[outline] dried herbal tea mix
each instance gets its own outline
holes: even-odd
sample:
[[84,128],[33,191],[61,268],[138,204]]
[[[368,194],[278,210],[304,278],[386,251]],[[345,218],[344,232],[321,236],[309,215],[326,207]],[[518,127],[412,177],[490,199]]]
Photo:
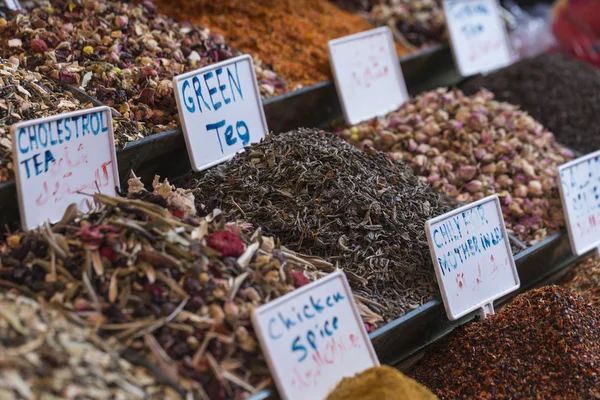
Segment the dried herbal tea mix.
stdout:
[[0,378],[0,396],[3,400],[20,399],[72,399],[76,398],[97,399],[181,399],[180,395],[172,389],[163,386],[143,367],[134,366],[117,355],[111,348],[110,344],[97,337],[90,329],[85,329],[71,322],[60,312],[50,307],[43,307],[33,300],[10,293],[0,293]]
[[[221,35],[212,33],[209,29],[175,21],[157,13],[153,4],[148,0],[137,6],[126,3],[103,0],[80,0],[76,1],[60,0],[49,2],[39,0],[29,13],[14,13],[9,20],[0,19],[0,56],[18,58],[23,66],[82,88],[89,94],[117,110],[126,118],[137,123],[140,133],[134,136],[124,134],[116,135],[117,145],[137,139],[143,135],[159,132],[178,125],[177,110],[172,83],[173,76],[242,54],[228,46]],[[256,62],[257,76],[263,95],[272,95],[283,85],[273,72],[261,67],[260,62]]]
[[583,297],[592,304],[598,308],[600,305],[600,259],[595,256],[591,256],[584,259],[577,263],[562,280],[560,284],[569,290]]
[[291,249],[325,258],[343,269],[347,274],[354,292],[377,303],[376,307],[390,320],[396,318],[430,300],[438,293],[424,228],[427,220],[448,211],[450,207],[442,203],[438,194],[420,180],[403,163],[393,163],[382,153],[374,152],[368,154],[338,139],[332,134],[314,129],[301,129],[270,137],[263,143],[250,146],[246,152],[237,155],[230,161],[198,175],[187,184],[198,189],[195,194],[197,207],[201,213],[207,213],[215,207],[244,220],[259,226],[267,233],[276,236]]
[[[334,270],[332,264],[320,259],[296,254],[281,247],[274,238],[262,236],[258,229],[250,237],[240,232],[241,227],[234,223],[227,223],[217,209],[205,218],[196,218],[192,194],[165,183],[154,182],[154,193],[146,192],[138,178],[129,181],[130,198],[114,198],[98,194],[94,196],[97,206],[94,212],[79,217],[69,208],[61,221],[53,227],[46,225],[37,230],[9,236],[1,249],[0,283],[72,310],[81,320],[99,330],[102,335],[114,337],[125,347],[136,349],[187,390],[193,398],[227,399],[238,398],[272,384],[269,372],[251,324],[251,311],[263,304]],[[382,318],[361,303],[358,307],[367,326],[371,327]]]
[[[9,61],[0,59],[0,182],[14,179],[12,160],[12,140],[10,136],[10,126],[16,123],[66,112],[76,111],[94,106],[90,103],[82,103],[68,91],[51,79],[46,78],[35,72],[31,72],[18,67],[18,61],[14,58]],[[118,117],[112,119],[116,133],[131,134],[136,132],[135,125],[129,121]]]
[[554,133],[559,141],[583,153],[587,153],[600,149],[600,127],[597,123],[597,117],[600,113],[600,70],[591,65],[561,54],[545,54],[532,58],[522,60],[510,66],[490,74],[472,79],[461,86],[466,93],[474,93],[482,87],[492,91],[498,99],[518,105]]
[[496,193],[500,198],[508,232],[529,245],[536,243],[565,226],[557,183],[558,166],[573,158],[572,152],[556,144],[554,135],[527,114],[511,104],[495,101],[493,93],[483,90],[472,96],[466,96],[460,91],[441,88],[420,95],[408,101],[399,109],[381,118],[375,119],[341,131],[341,136],[358,146],[373,146],[379,150],[387,151],[392,159],[406,160],[415,172],[439,191],[462,202],[468,203]]
[[442,43],[448,40],[445,23],[445,15],[440,0],[332,0],[340,6],[351,11],[359,11],[368,12],[368,19],[376,26],[387,25],[392,29],[396,38],[402,43],[410,47],[420,47]]
[[[342,10],[325,0],[221,0],[217,1],[195,0],[159,0],[155,2],[160,11],[179,18],[208,26],[224,35],[231,44],[245,52],[259,57],[289,84],[288,89],[293,90],[300,87],[331,79],[327,42],[333,39],[374,28],[369,22],[360,16],[351,14]],[[403,55],[407,50],[397,46],[398,54]]]
[[545,399],[600,399],[600,311],[581,298],[558,286],[547,286],[518,296],[497,314],[489,316],[483,321],[463,325],[432,346],[410,375],[431,389],[442,399],[514,399],[518,398]]

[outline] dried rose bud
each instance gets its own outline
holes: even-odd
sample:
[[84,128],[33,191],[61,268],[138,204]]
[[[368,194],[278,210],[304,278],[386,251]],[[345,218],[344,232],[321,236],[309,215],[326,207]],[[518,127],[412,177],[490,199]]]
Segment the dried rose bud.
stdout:
[[477,168],[475,166],[469,165],[461,165],[459,169],[459,174],[461,178],[468,181],[474,178],[477,172]]
[[48,46],[47,45],[43,40],[39,39],[32,39],[30,43],[30,47],[33,52],[38,53],[44,53],[48,50]]
[[483,184],[481,181],[477,180],[472,180],[464,185],[464,189],[469,192],[471,193],[475,193],[481,191],[483,188]]
[[415,156],[412,161],[414,165],[418,167],[424,167],[427,161],[427,156],[420,154],[416,156]]
[[528,183],[527,189],[528,188],[529,193],[535,196],[539,196],[543,195],[543,189],[542,185],[539,181],[533,180]]

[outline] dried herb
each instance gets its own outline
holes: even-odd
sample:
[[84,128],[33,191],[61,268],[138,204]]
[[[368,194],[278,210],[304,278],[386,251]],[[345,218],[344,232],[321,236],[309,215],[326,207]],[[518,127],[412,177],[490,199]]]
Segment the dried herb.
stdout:
[[[80,109],[92,107],[91,103],[83,104],[61,85],[50,79],[43,77],[38,73],[28,71],[18,67],[18,60],[13,58],[11,62],[0,59],[0,182],[14,179],[12,160],[12,142],[9,129],[12,124],[28,120],[45,117],[65,112],[75,111]],[[131,134],[136,131],[134,124],[122,118],[114,118],[115,131],[122,134]]]
[[392,29],[396,38],[409,47],[420,47],[442,43],[448,40],[445,23],[445,16],[440,0],[331,0],[344,9],[351,11],[360,11],[367,12],[369,20],[376,26],[388,25]]
[[437,190],[462,202],[468,203],[497,193],[501,200],[507,230],[528,245],[536,243],[563,227],[564,221],[557,184],[557,166],[573,158],[572,152],[556,143],[553,134],[527,114],[511,104],[495,101],[492,93],[484,90],[468,97],[458,90],[441,88],[420,95],[404,104],[401,108],[383,117],[342,130],[339,134],[357,146],[373,146],[379,150],[387,151],[392,159],[402,159],[409,163],[414,171]]
[[377,303],[377,308],[390,320],[418,307],[438,294],[424,228],[425,221],[450,209],[430,187],[422,182],[402,163],[394,164],[381,153],[368,154],[355,148],[325,132],[312,129],[301,129],[270,137],[263,143],[250,146],[246,152],[237,155],[230,161],[204,172],[186,184],[199,190],[195,193],[197,207],[201,213],[206,213],[215,207],[261,227],[266,233],[277,236],[291,249],[325,258],[341,268],[351,277],[350,282],[354,292]]
[[[0,55],[6,58],[13,56],[18,58],[23,66],[84,89],[87,93],[119,111],[127,119],[137,123],[137,127],[144,136],[174,127],[178,124],[177,111],[172,83],[173,76],[242,54],[226,44],[222,36],[211,33],[209,29],[175,21],[157,13],[154,5],[148,0],[137,6],[125,3],[102,0],[59,0],[50,2],[39,0],[29,13],[14,13],[9,20],[0,23]],[[263,68],[258,61],[256,67],[262,95],[273,95],[283,84],[273,72]],[[117,145],[140,138],[124,134],[116,134]]]
[[[69,209],[62,220],[53,227],[46,225],[35,231],[11,235],[2,248],[2,267],[0,271],[0,283],[61,305],[72,311],[84,322],[98,329],[102,335],[115,337],[123,346],[138,350],[184,387],[195,398],[225,399],[238,398],[272,384],[269,372],[252,327],[250,318],[252,310],[265,303],[334,270],[331,264],[320,259],[293,253],[280,246],[275,239],[263,236],[259,228],[250,237],[240,232],[248,224],[227,223],[217,209],[205,218],[196,218],[192,194],[165,183],[154,182],[154,193],[146,192],[138,178],[130,180],[130,199],[94,195],[97,206],[93,213],[77,216]],[[371,327],[382,318],[360,303],[359,308],[366,324]],[[167,205],[177,217],[162,207]]]
[[600,397],[600,311],[581,298],[558,286],[547,286],[518,296],[498,313],[483,320],[462,326],[432,346],[410,375],[430,388],[442,399],[514,399],[518,398],[553,399],[594,399]]
[[600,306],[600,260],[595,255],[584,259],[577,263],[563,279],[560,284],[574,293],[583,297],[592,304],[597,307]]
[[71,399],[75,398],[98,399],[180,399],[179,395],[171,389],[160,384],[142,367],[137,367],[122,359],[111,349],[111,345],[98,337],[89,329],[85,329],[71,322],[60,312],[48,306],[43,307],[33,300],[10,293],[0,293],[0,386],[0,398],[7,400],[12,399]]
[[554,133],[559,141],[579,151],[586,153],[600,149],[600,128],[596,122],[597,117],[600,112],[600,71],[592,66],[563,54],[544,54],[533,58],[525,59],[499,71],[467,81],[462,87],[466,93],[473,93],[483,87],[493,92],[498,99],[519,105]]
[[[331,79],[327,42],[333,39],[374,28],[369,22],[360,16],[350,14],[323,0],[221,0],[217,1],[195,0],[157,0],[156,4],[160,11],[184,20],[188,20],[208,26],[224,35],[232,45],[250,54],[257,56],[287,81],[289,90]],[[406,54],[407,50],[398,46],[398,55]]]

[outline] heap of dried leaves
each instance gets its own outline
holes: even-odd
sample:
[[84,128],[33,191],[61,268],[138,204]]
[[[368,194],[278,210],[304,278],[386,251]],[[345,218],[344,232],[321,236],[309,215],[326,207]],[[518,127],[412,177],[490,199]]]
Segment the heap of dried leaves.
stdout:
[[410,375],[427,386],[442,399],[600,399],[600,311],[581,298],[558,286],[548,286],[519,295],[496,315],[488,316],[485,320],[460,327],[432,346]]
[[[238,398],[272,384],[269,372],[252,328],[251,315],[253,309],[333,270],[333,266],[325,261],[295,254],[279,246],[273,238],[262,236],[260,230],[247,237],[236,223],[226,223],[217,209],[205,218],[196,218],[192,194],[155,180],[153,193],[146,192],[137,178],[130,181],[130,199],[109,197],[97,194],[94,198],[98,205],[94,212],[79,217],[70,209],[55,227],[46,225],[35,231],[10,236],[2,248],[1,282],[35,296],[66,307],[88,324],[98,328],[101,334],[115,337],[123,346],[138,350],[184,387],[195,398],[225,399]],[[374,323],[382,319],[363,305],[359,304],[366,323]],[[163,208],[168,206],[180,218]]]
[[[0,18],[0,55],[6,58],[14,55],[28,68],[82,88],[89,94],[118,110],[124,117],[136,123],[141,134],[145,135],[161,131],[178,125],[177,112],[172,83],[173,76],[233,57],[240,54],[225,43],[224,38],[217,34],[211,34],[210,30],[187,23],[179,23],[170,18],[157,14],[155,7],[149,0],[139,5],[103,0],[59,0],[50,2],[39,0],[29,13],[14,13],[8,21]],[[276,75],[256,62],[257,77],[261,87],[262,94],[266,96],[273,94],[283,86]],[[116,137],[119,144],[139,138],[140,134],[135,136],[123,134]]]
[[89,329],[85,329],[71,322],[59,311],[50,307],[42,307],[33,300],[10,293],[0,293],[0,378],[0,396],[3,400],[30,399],[72,399],[76,398],[97,399],[177,399],[181,397],[170,388],[160,385],[146,369],[132,365],[113,352],[109,344],[98,337]]
[[313,129],[300,129],[268,138],[265,142],[250,146],[246,152],[237,155],[230,161],[203,173],[187,184],[199,189],[196,195],[196,205],[204,214],[216,207],[261,227],[268,233],[278,237],[292,249],[323,257],[342,268],[350,278],[350,282],[354,291],[375,302],[388,320],[398,317],[428,301],[438,293],[424,229],[427,220],[448,211],[449,207],[441,203],[439,195],[414,175],[407,166],[401,163],[394,164],[383,153],[369,154],[353,147],[329,133]]
[[573,292],[583,297],[596,307],[600,307],[600,259],[596,256],[591,256],[582,260],[573,267],[566,277],[562,280],[561,285]]
[[[12,142],[9,129],[12,124],[28,120],[45,117],[65,112],[69,112],[94,106],[90,103],[82,103],[70,92],[65,90],[61,85],[48,78],[43,77],[38,73],[28,71],[22,68],[18,68],[18,60],[13,58],[10,62],[0,59],[0,182],[15,179],[12,167]],[[121,118],[115,118],[113,122],[115,127],[115,131],[119,133],[123,132],[128,134],[136,131],[134,123]]]
[[511,104],[495,101],[493,93],[483,90],[472,96],[466,96],[461,91],[441,88],[419,95],[388,115],[342,130],[340,134],[347,140],[360,147],[367,145],[387,152],[392,159],[401,159],[409,162],[413,170],[437,190],[464,203],[468,203],[496,193],[500,197],[507,230],[528,245],[535,244],[564,226],[564,221],[557,183],[559,165],[573,158],[572,152],[556,143],[554,135],[529,115]]

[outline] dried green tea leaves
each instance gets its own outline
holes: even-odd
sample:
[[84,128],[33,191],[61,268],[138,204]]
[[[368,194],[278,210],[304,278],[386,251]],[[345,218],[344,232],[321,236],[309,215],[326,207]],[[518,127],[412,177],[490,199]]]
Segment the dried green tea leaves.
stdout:
[[10,293],[0,293],[0,391],[0,396],[3,400],[18,399],[56,399],[76,398],[99,399],[178,399],[182,398],[172,389],[163,386],[143,367],[133,366],[113,352],[109,344],[98,337],[89,329],[85,329],[72,323],[59,311],[50,307],[42,307],[33,300]]
[[440,200],[440,196],[420,180],[402,163],[395,164],[382,153],[368,154],[347,144],[329,133],[313,129],[300,129],[268,138],[265,142],[251,146],[228,162],[200,174],[188,185],[199,190],[195,193],[198,211],[205,214],[216,207],[230,214],[261,227],[265,232],[276,236],[291,249],[323,257],[342,268],[348,275],[354,292],[380,304],[375,306],[389,320],[400,316],[432,299],[438,292],[424,229],[425,221],[449,210]]
[[[39,0],[29,13],[13,13],[6,23],[0,27],[0,57],[16,56],[24,66],[67,83],[83,88],[87,93],[119,111],[126,119],[136,123],[139,133],[132,135],[125,132],[116,134],[116,144],[120,145],[146,135],[163,131],[178,124],[177,111],[171,79],[176,75],[242,54],[226,44],[222,36],[211,33],[209,29],[175,21],[157,13],[153,4],[148,0],[139,5],[103,0],[83,0],[77,1],[61,0],[50,2]],[[274,94],[282,84],[273,73],[257,63],[256,69],[262,95]]]
[[[246,224],[227,223],[220,211],[216,209],[205,218],[196,218],[190,193],[155,179],[153,192],[145,191],[137,178],[130,180],[130,199],[95,195],[96,210],[89,214],[78,216],[68,211],[62,221],[53,227],[46,225],[34,231],[11,235],[2,246],[1,283],[72,310],[81,320],[99,330],[102,335],[116,338],[123,346],[140,352],[197,398],[226,399],[239,398],[273,384],[251,324],[251,312],[257,307],[333,271],[335,267],[323,260],[294,253],[280,246],[274,238],[263,236],[259,229],[248,236],[240,231],[247,228]],[[364,304],[358,302],[363,320],[372,326],[383,319]]]
[[493,94],[484,90],[472,96],[466,96],[461,91],[441,88],[420,95],[404,104],[401,108],[383,117],[342,130],[341,135],[352,143],[362,147],[367,145],[389,152],[390,158],[408,161],[414,171],[437,190],[462,202],[468,203],[493,194],[500,197],[507,230],[528,245],[534,244],[564,227],[564,220],[558,189],[558,166],[573,158],[572,152],[557,144],[553,134],[527,114],[511,104],[495,101]]
[[600,311],[581,298],[558,286],[548,286],[543,288],[530,291],[518,296],[497,314],[489,316],[483,321],[471,323],[460,327],[432,346],[410,375],[431,389],[442,399],[500,399],[529,398],[594,399],[600,397]]

